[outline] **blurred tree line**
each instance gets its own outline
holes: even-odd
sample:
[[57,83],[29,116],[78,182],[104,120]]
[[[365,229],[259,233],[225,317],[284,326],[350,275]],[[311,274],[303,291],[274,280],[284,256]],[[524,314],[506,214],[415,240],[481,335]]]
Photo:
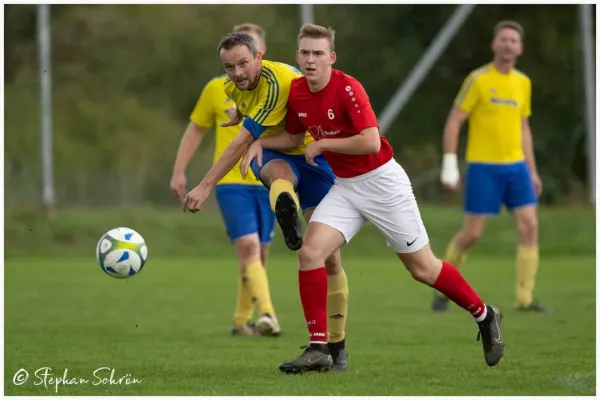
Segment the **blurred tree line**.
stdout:
[[[168,187],[175,152],[192,108],[206,81],[223,72],[216,53],[217,41],[237,23],[248,21],[260,24],[267,30],[268,58],[293,64],[300,19],[298,5],[53,5],[52,10],[52,59],[55,178],[58,204],[86,206],[148,203],[174,205]],[[546,185],[544,202],[568,201],[585,193],[586,163],[582,68],[577,5],[479,5],[471,15],[388,132],[398,158],[412,177],[419,197],[431,200],[459,200],[460,196],[439,196],[438,172],[441,156],[441,135],[445,119],[458,88],[469,71],[490,61],[491,32],[496,22],[503,19],[516,19],[526,28],[525,52],[517,67],[531,77],[533,84],[533,128],[538,165]],[[381,111],[456,7],[451,5],[319,5],[315,7],[316,22],[336,29],[337,67],[363,81],[377,113]],[[5,202],[7,206],[39,202],[41,187],[38,82],[35,5],[5,5]],[[214,142],[209,136],[188,172],[189,184],[197,183],[208,166]]]

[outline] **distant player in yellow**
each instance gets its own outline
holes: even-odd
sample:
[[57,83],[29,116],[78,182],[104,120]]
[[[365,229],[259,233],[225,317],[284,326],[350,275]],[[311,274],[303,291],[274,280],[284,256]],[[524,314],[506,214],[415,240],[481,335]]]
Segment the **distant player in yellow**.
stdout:
[[[232,123],[243,122],[238,135],[231,142],[218,161],[205,176],[201,183],[186,195],[183,201],[183,211],[196,212],[206,200],[215,184],[233,168],[254,140],[282,132],[285,128],[288,98],[292,81],[302,75],[296,68],[286,64],[264,60],[261,53],[249,36],[235,31],[223,38],[218,47],[218,54],[229,78],[225,83],[225,92],[237,105],[237,114]],[[252,171],[270,190],[270,203],[282,232],[287,246],[292,250],[299,250],[303,243],[302,223],[299,217],[301,209],[305,220],[309,221],[314,210],[333,185],[335,177],[331,168],[322,154],[314,158],[315,166],[308,163],[304,154],[307,145],[315,141],[307,131],[291,146],[286,142],[285,148],[294,150],[265,150],[251,165]],[[329,326],[327,342],[333,361],[333,369],[346,371],[345,331],[349,293],[346,275],[342,267],[340,253],[337,249],[325,262],[327,274],[327,288],[317,287],[319,299],[323,292],[326,297]],[[264,318],[257,320],[256,327],[261,330],[261,324],[267,324],[268,320]],[[316,284],[321,283],[306,275],[300,278]]]
[[[475,244],[482,234],[486,218],[498,215],[503,203],[515,216],[518,233],[518,245],[516,259],[516,309],[523,311],[545,311],[534,299],[533,295],[539,259],[538,250],[538,233],[537,200],[542,190],[542,183],[536,169],[529,118],[531,114],[531,81],[527,76],[514,68],[517,59],[522,53],[523,27],[514,21],[502,21],[495,27],[492,48],[495,57],[492,62],[470,73],[463,83],[447,121],[444,132],[444,152],[441,181],[450,190],[458,189],[460,180],[456,153],[460,129],[468,117],[469,125],[466,159],[468,166],[464,192],[465,200],[464,209],[465,213],[464,226],[452,239],[447,248],[446,259],[458,267],[462,264],[469,249]],[[447,310],[448,300],[436,292],[432,307],[436,311]]]
[[[251,320],[256,308],[263,315],[275,315],[271,299],[265,270],[269,249],[275,226],[275,218],[269,204],[269,191],[251,174],[244,179],[239,168],[234,168],[218,181],[215,190],[222,217],[229,236],[235,247],[240,269],[237,304],[232,331],[234,335],[254,336],[258,332]],[[174,167],[170,186],[173,194],[182,199],[186,191],[186,183],[185,170],[201,142],[207,130],[214,125],[216,132],[216,147],[214,155],[215,163],[229,144],[238,135],[240,127],[229,122],[236,113],[235,102],[226,95],[223,86],[228,75],[223,75],[212,80],[206,85],[190,117],[190,121],[181,141]],[[260,26],[247,23],[234,27],[235,31],[244,32],[251,36],[262,51],[266,50],[264,30]],[[276,336],[281,333],[278,324],[270,324],[261,334]]]

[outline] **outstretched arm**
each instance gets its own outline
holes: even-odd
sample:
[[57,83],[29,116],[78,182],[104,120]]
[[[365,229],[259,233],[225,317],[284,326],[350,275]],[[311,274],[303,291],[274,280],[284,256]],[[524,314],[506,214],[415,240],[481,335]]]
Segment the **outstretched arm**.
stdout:
[[246,128],[242,127],[239,134],[236,137],[226,148],[218,160],[206,174],[200,185],[208,186],[212,189],[236,164],[241,158],[250,145],[254,140],[251,133]]

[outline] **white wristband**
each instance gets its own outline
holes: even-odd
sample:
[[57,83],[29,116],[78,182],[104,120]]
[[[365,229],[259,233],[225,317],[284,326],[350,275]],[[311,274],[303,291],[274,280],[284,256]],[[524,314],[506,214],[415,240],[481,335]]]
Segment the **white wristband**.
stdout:
[[460,176],[458,165],[457,155],[454,153],[445,153],[443,157],[442,167],[441,174],[441,182],[445,185],[454,186],[458,183]]

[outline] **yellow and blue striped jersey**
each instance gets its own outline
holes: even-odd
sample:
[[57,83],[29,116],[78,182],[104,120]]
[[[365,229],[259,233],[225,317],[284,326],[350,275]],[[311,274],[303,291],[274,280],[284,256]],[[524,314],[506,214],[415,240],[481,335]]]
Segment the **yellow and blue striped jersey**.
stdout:
[[[209,128],[215,125],[215,140],[216,144],[213,159],[213,165],[218,160],[231,141],[239,134],[241,125],[230,127],[221,127],[219,124],[230,121],[235,112],[235,103],[225,93],[223,85],[228,76],[225,75],[212,79],[204,88],[189,119],[200,127]],[[240,165],[241,160],[239,160],[235,167],[228,172],[223,179],[218,182],[218,184],[235,184],[262,185],[256,178],[250,169],[245,179],[241,176]]]
[[503,74],[496,70],[491,63],[471,72],[465,80],[453,104],[469,114],[469,125],[466,158],[467,162],[477,162],[497,164],[512,163],[524,160],[522,144],[522,120],[531,116],[531,81],[526,75],[514,69],[508,74]]
[[[285,125],[287,110],[287,102],[292,80],[302,75],[296,68],[287,64],[265,60],[262,60],[262,70],[259,82],[253,90],[238,90],[233,82],[228,78],[225,82],[225,94],[235,102],[239,111],[245,116],[244,125],[252,134],[255,139],[261,136],[268,136],[279,132],[285,129]],[[306,146],[314,141],[314,140],[308,131],[305,135],[305,141],[303,145],[285,153],[290,154],[304,154]]]

